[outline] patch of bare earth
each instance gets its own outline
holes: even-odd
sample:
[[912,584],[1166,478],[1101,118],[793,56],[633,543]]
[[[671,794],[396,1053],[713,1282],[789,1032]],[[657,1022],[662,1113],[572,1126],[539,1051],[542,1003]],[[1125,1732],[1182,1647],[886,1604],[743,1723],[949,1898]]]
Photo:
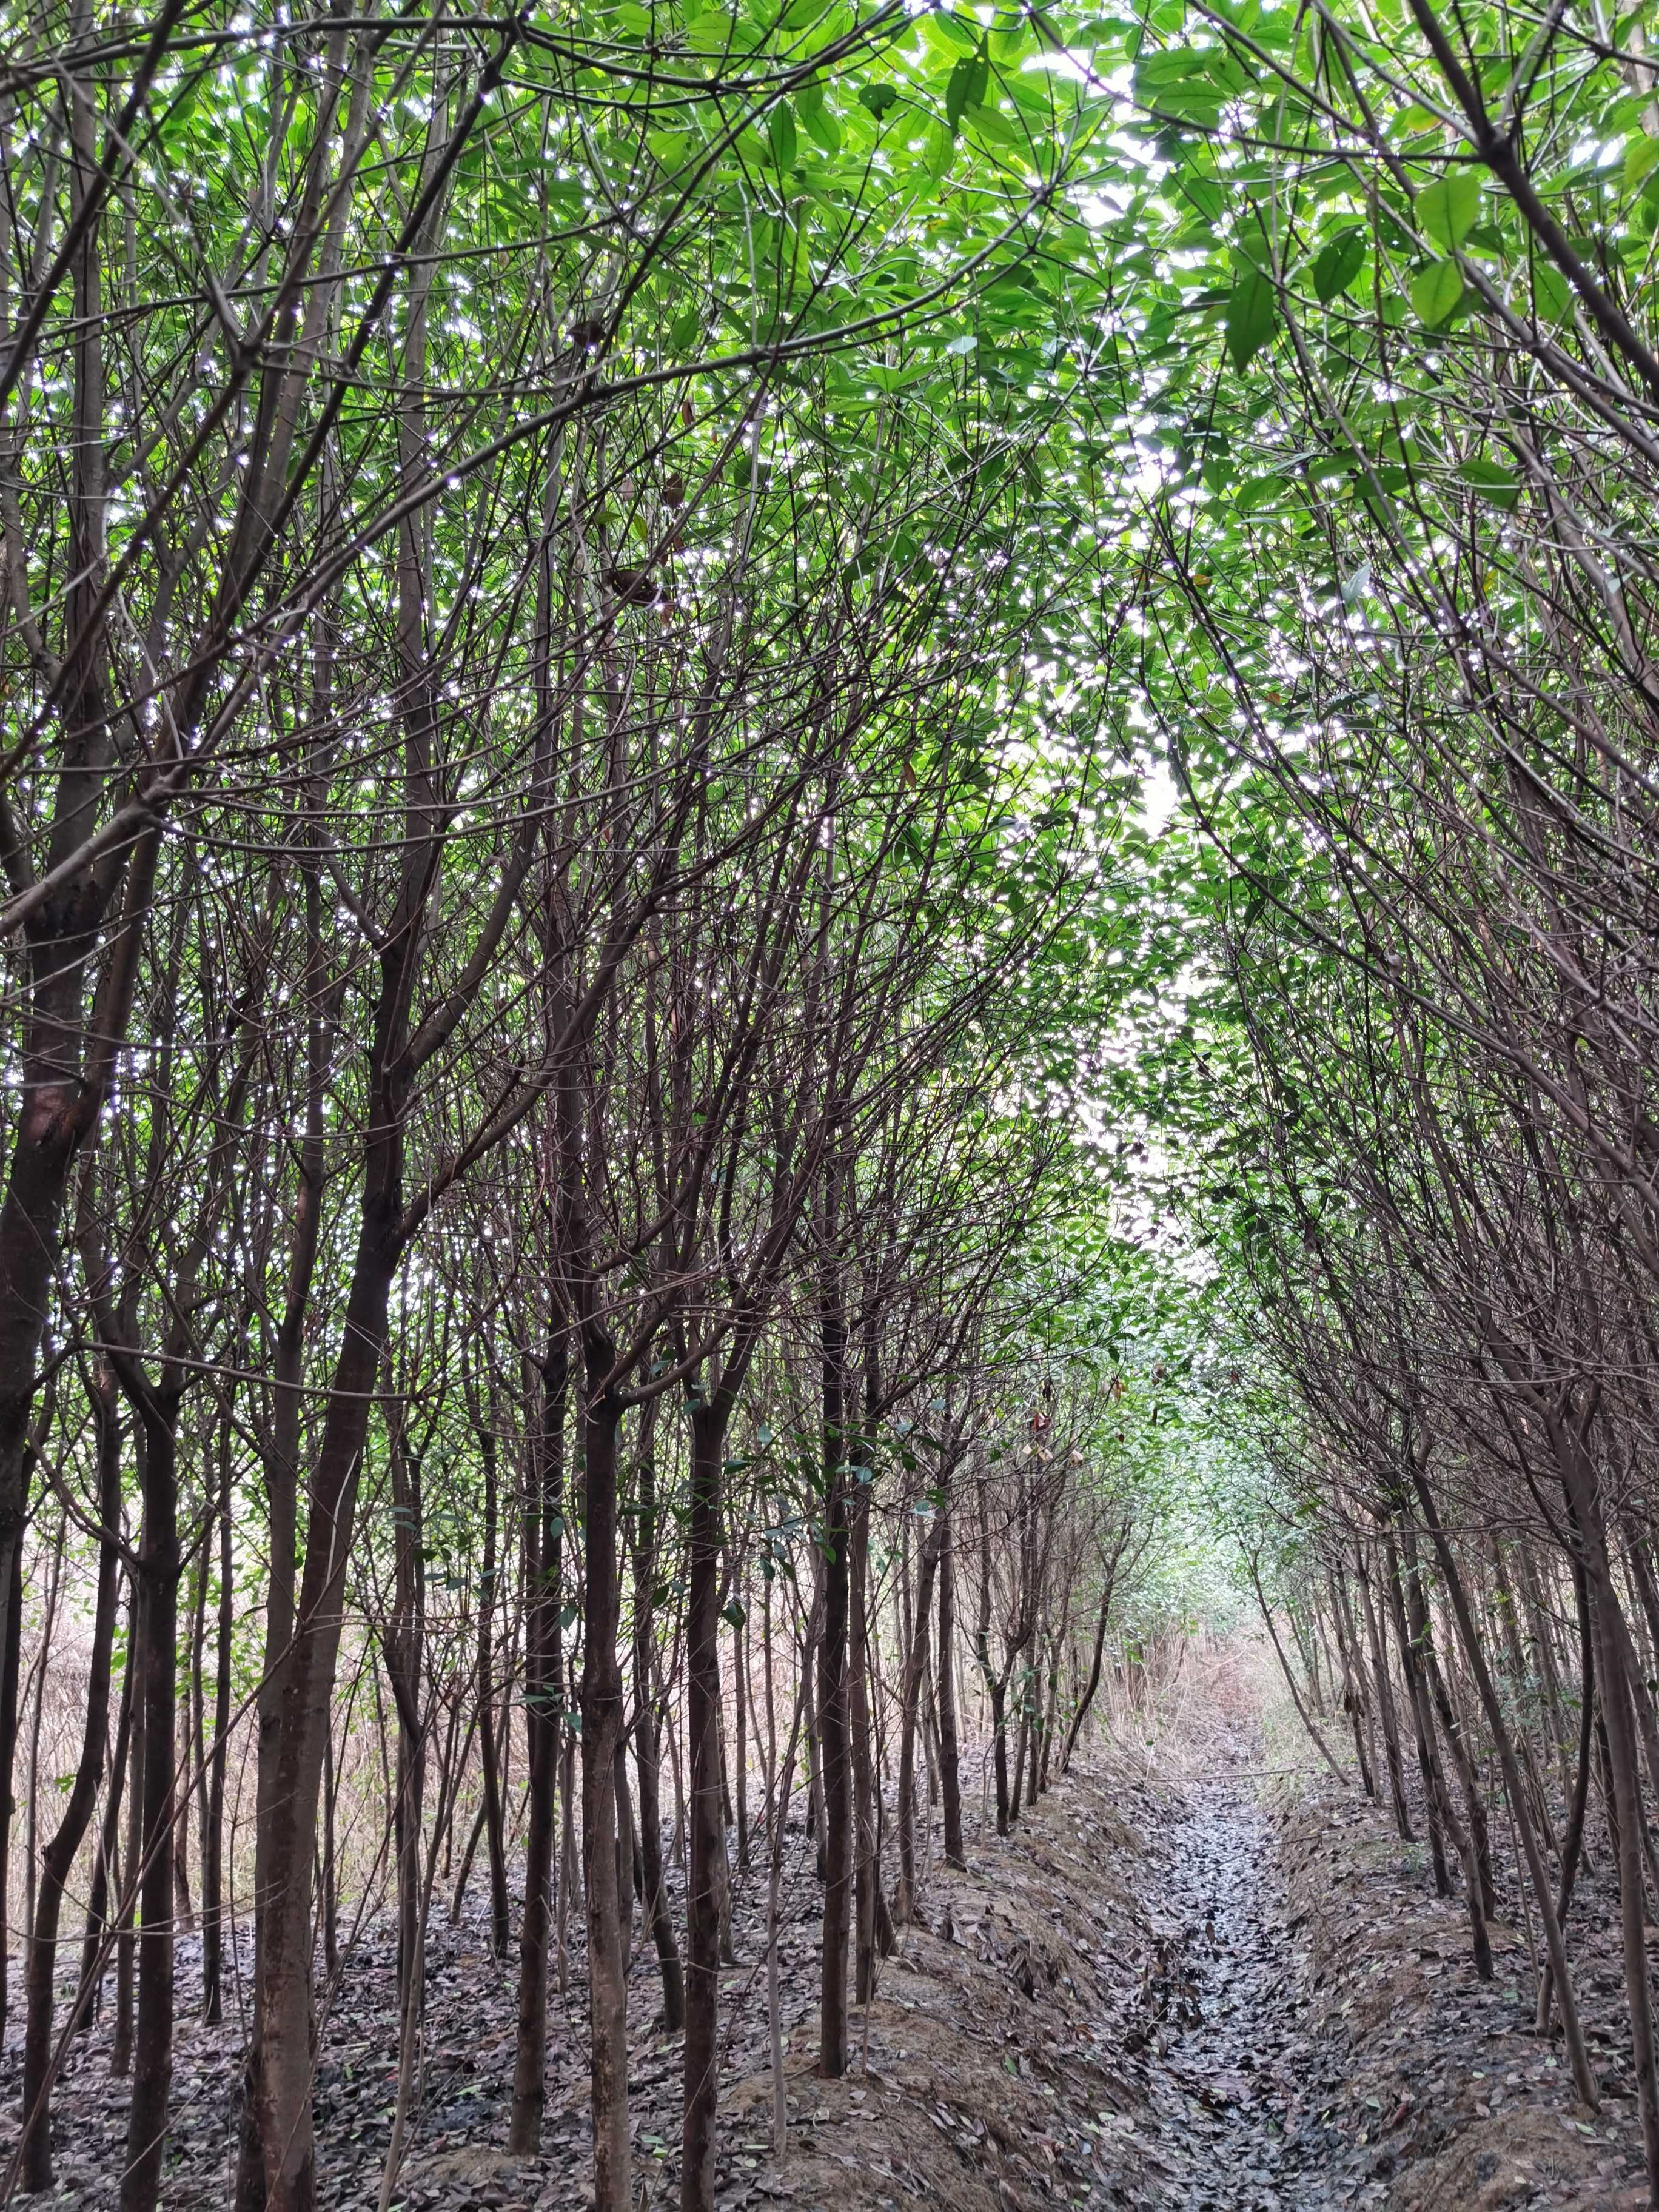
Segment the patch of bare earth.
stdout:
[[1558,2042],[1534,2033],[1528,1936],[1512,1874],[1506,1895],[1510,1915],[1492,1927],[1495,1977],[1482,1984],[1470,1962],[1468,1916],[1460,1898],[1436,1899],[1422,1845],[1402,1843],[1381,1810],[1332,1784],[1322,1784],[1279,1810],[1279,1846],[1320,2033],[1342,2057],[1341,2082],[1327,2117],[1391,2212],[1518,2212],[1545,2205],[1599,2212],[1646,2205],[1638,2118],[1620,2060],[1628,2045],[1603,1881],[1593,1868],[1573,1911],[1577,1986],[1605,2093],[1599,2112],[1577,2102]]
[[747,2075],[722,2100],[728,2126],[751,2146],[752,2172],[720,2201],[734,2207],[781,2198],[830,2212],[921,2203],[958,2212],[1006,2212],[1056,2203],[1103,2205],[1158,2202],[1149,2146],[1136,2125],[1143,2099],[1123,2069],[1122,2047],[1139,2001],[1152,1938],[1137,1875],[1144,1844],[1129,1814],[1152,1812],[1153,1796],[1117,1776],[1073,1773],[1024,1815],[1012,1838],[969,1844],[965,1873],[936,1868],[926,1895],[927,1923],[905,1930],[901,1951],[883,1965],[873,2003],[854,2014],[855,2062],[848,2079],[830,2083],[816,2076],[811,2046],[799,2039],[787,2066],[791,2148],[781,2167],[770,2159],[771,2082],[763,2072]]

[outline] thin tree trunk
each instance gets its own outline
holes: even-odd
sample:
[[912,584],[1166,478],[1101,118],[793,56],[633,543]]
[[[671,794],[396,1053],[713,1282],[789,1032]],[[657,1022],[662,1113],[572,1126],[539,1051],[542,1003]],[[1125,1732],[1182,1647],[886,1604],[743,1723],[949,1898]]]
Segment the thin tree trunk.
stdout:
[[101,1529],[83,1736],[71,1788],[58,1827],[43,1850],[32,1938],[27,1962],[27,2012],[22,2084],[23,2187],[31,2192],[49,2189],[52,2179],[50,2097],[58,1933],[66,1882],[94,1808],[108,1736],[110,1680],[119,1572],[120,1445],[118,1395],[112,1379],[101,1370],[93,1376],[88,1393],[97,1433],[98,1516]]
[[[142,1577],[135,1579],[129,1628],[132,1683],[128,1777],[126,1790],[126,1830],[116,1893],[121,1902],[116,1956],[116,2013],[110,2062],[111,2075],[120,2078],[131,2071],[134,2024],[136,1926],[138,1902],[133,1881],[142,1859],[144,1822],[145,1717],[143,1619],[146,1596]],[[135,1449],[142,1436],[142,1429],[135,1435]]]
[[32,1667],[33,1690],[27,1784],[27,1813],[25,1850],[25,1929],[33,1928],[35,1915],[40,1787],[40,1747],[46,1684],[51,1661],[68,1531],[67,1512],[59,1514],[48,1564],[46,1595],[39,1647]]
[[720,1938],[720,1863],[724,1851],[719,1770],[719,1565],[721,1468],[726,1420],[723,1397],[693,1407],[687,1567],[686,1674],[690,1869],[687,1891],[687,1940],[681,2182],[681,2212],[711,2212],[714,2208]]
[[809,1670],[804,1667],[797,1693],[787,1749],[778,1777],[770,1826],[767,1915],[768,2008],[769,2046],[773,2096],[773,2143],[775,2157],[781,2165],[787,2150],[787,2100],[785,2083],[779,1959],[779,1935],[782,1882],[782,1857],[796,1746],[802,1724],[808,1689]]
[[1406,1793],[1397,1717],[1382,1624],[1372,1600],[1370,1580],[1362,1559],[1357,1559],[1357,1574],[1388,1771],[1397,1832],[1403,1840],[1412,1840],[1413,1832]]
[[584,1419],[585,1595],[581,1712],[583,1869],[588,1952],[591,2096],[595,2166],[595,2212],[631,2212],[628,2080],[627,1984],[622,1958],[622,1900],[617,1890],[616,1762],[623,1741],[623,1684],[617,1654],[620,1609],[617,1446],[618,1409],[607,1391],[615,1349],[591,1316],[583,1325],[589,1395]]
[[946,1864],[961,1871],[966,1868],[963,1827],[957,1692],[954,1526],[950,1493],[946,1490],[941,1509],[941,1546],[939,1573],[939,1650],[937,1672],[939,1707],[939,1763],[943,1810],[944,1846]]
[[1437,1894],[1449,1898],[1453,1887],[1444,1846],[1447,1830],[1428,1704],[1414,1656],[1412,1636],[1406,1617],[1402,1577],[1396,1545],[1391,1534],[1385,1540],[1385,1574],[1391,1620],[1407,1688],[1416,1744]]
[[1072,1718],[1060,1763],[1060,1774],[1068,1773],[1081,1731],[1098,1690],[1103,1668],[1104,1638],[1107,1632],[1117,1569],[1127,1540],[1128,1525],[1126,1522],[1107,1565],[1092,1650],[1090,1674]]
[[1454,1554],[1447,1540],[1431,1492],[1419,1469],[1413,1468],[1413,1480],[1424,1516],[1446,1583],[1458,1630],[1485,1709],[1523,1845],[1557,1987],[1570,2065],[1579,2094],[1592,2107],[1599,2103],[1599,2093],[1579,2020],[1567,1963],[1563,1931],[1538,1844],[1527,1816],[1519,1771],[1500,1702],[1484,1656]]
[[529,1792],[524,1899],[520,1923],[516,2052],[509,2147],[516,2154],[532,2154],[539,2148],[544,2106],[548,1958],[552,1910],[551,1883],[564,1701],[561,1612],[565,1419],[569,1366],[567,1331],[556,1327],[541,1370],[541,1427],[532,1456],[533,1493],[524,1516],[527,1620],[525,1653],[525,1704]]
[[478,1616],[477,1695],[483,1800],[483,1808],[490,1878],[492,1948],[498,1960],[506,1958],[510,1940],[509,1902],[504,1832],[501,1771],[496,1738],[493,1626],[497,1601],[498,1497],[495,1437],[488,1431],[480,1438],[485,1477],[484,1547],[478,1588]]
[[[1587,1582],[1582,1562],[1573,1561],[1573,1576],[1580,1630],[1581,1686],[1580,1732],[1577,1765],[1559,1851],[1559,1886],[1556,1905],[1557,1918],[1564,1929],[1582,1856],[1595,1738],[1595,1644]],[[1547,1962],[1540,1982],[1536,2015],[1537,2033],[1547,2033],[1553,1989],[1553,1965]]]
[[1414,1536],[1408,1528],[1403,1531],[1415,1652],[1423,1668],[1424,1678],[1457,1768],[1467,1814],[1469,1854],[1466,1867],[1478,1894],[1481,1916],[1481,1936],[1475,1943],[1478,1962],[1486,1921],[1495,1913],[1496,1901],[1492,1874],[1490,1844],[1485,1807],[1462,1727],[1454,1710],[1438,1659],[1429,1610],[1421,1585]]
[[655,1403],[642,1408],[637,1507],[634,1525],[634,1684],[643,1909],[657,1956],[662,1987],[664,2028],[669,2034],[679,2032],[685,2024],[685,1984],[668,1897],[662,1858],[659,1717],[655,1692],[654,1612],[653,1593],[659,1548],[654,1447]]
[[120,1816],[125,1790],[132,1720],[137,1639],[130,1593],[127,1644],[114,1746],[110,1759],[109,1780],[91,1881],[81,1957],[76,2033],[85,2032],[94,2025],[100,2006],[104,1972],[98,1964],[108,1923],[108,1907],[118,1852]]
[[933,1588],[945,1541],[945,1525],[943,1515],[936,1515],[918,1559],[914,1612],[902,1689],[897,1796],[897,1820],[900,1873],[893,1918],[902,1926],[919,1918],[915,1853],[915,1753],[919,1713],[927,1667]]
[[836,1171],[828,1176],[823,1249],[827,1252],[821,1296],[823,1440],[825,1507],[824,1607],[818,1654],[817,1702],[823,1796],[824,1889],[821,1963],[819,2070],[827,2079],[844,2076],[848,2063],[847,1975],[853,1875],[853,1810],[850,1764],[848,1686],[849,1580],[852,1524],[845,1317],[838,1267],[834,1255],[839,1234]]
[[121,2212],[154,2212],[160,2199],[172,2072],[174,1991],[173,1844],[177,1812],[173,1748],[175,1733],[179,1554],[175,1443],[179,1401],[173,1395],[141,1413],[145,1434],[140,1574],[145,1590],[140,1613],[140,1686],[144,1705],[143,1857],[138,1896],[141,1922],[133,2081],[120,2198]]
[[207,1808],[203,1871],[203,2011],[205,2022],[216,2025],[222,2018],[223,1881],[223,1841],[231,1698],[234,1602],[232,1525],[232,1463],[228,1422],[225,1426],[219,1514],[219,1576],[212,1744],[209,1758]]

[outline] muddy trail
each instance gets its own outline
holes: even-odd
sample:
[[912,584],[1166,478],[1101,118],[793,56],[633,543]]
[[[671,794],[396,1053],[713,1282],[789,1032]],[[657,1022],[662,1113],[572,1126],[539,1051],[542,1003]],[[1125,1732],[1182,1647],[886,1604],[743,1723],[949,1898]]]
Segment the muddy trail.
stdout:
[[1605,1865],[1585,1879],[1576,1909],[1579,2001],[1601,2082],[1602,2102],[1593,2112],[1577,2103],[1554,2039],[1534,2032],[1528,1921],[1513,1868],[1498,1867],[1492,1978],[1475,1975],[1461,1896],[1435,1896],[1414,1803],[1415,1837],[1401,1838],[1385,1809],[1314,1765],[1305,1738],[1281,1729],[1270,1756],[1260,1681],[1229,1658],[1209,1671],[1169,1749],[1165,1782],[1147,1790],[1133,1816],[1138,1851],[1126,1875],[1139,1922],[1140,1983],[1127,2016],[1114,2021],[1121,2078],[1139,2107],[1118,2124],[1124,2165],[1103,2191],[1106,2201],[1182,2212],[1318,2212],[1329,2206],[1386,2206],[1389,2212],[1623,2212],[1647,2205],[1620,1990],[1615,1902]]
[[1160,2201],[1195,2212],[1274,2212],[1363,2200],[1364,2182],[1350,2170],[1349,2144],[1320,2114],[1341,2089],[1342,2063],[1316,2021],[1270,1821],[1255,1791],[1261,1755],[1247,1748],[1230,1762],[1241,1774],[1190,1784],[1164,1838],[1161,1911],[1152,1922],[1153,1952],[1146,1972],[1145,2019],[1127,2040],[1145,2055],[1147,2111],[1144,2125],[1156,2163],[1165,2167]]

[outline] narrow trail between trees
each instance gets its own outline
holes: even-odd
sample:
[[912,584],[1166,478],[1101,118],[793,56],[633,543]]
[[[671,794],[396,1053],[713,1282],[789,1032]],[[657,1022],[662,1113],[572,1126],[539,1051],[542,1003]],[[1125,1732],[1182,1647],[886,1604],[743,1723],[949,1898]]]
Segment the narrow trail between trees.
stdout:
[[[1148,2132],[1169,2172],[1164,2200],[1196,2212],[1263,2212],[1347,2201],[1350,2192],[1331,2169],[1338,2143],[1316,2121],[1298,2135],[1295,2123],[1334,2063],[1310,2029],[1310,2004],[1289,1925],[1289,1909],[1268,1820],[1249,1780],[1228,1778],[1189,1785],[1186,1812],[1173,1827],[1165,1884],[1171,1916],[1154,1922],[1154,1955],[1147,1974]],[[1224,1764],[1247,1772],[1262,1764],[1259,1742],[1244,1742]]]
[[1285,2066],[1306,2044],[1296,2033],[1294,1982],[1262,1816],[1236,1784],[1219,1783],[1198,1787],[1176,1835],[1171,1899],[1182,1913],[1180,1929],[1173,1937],[1159,1929],[1153,1984],[1163,2015],[1152,2046],[1163,2063],[1164,2094],[1186,2109],[1177,2129],[1195,2166],[1189,2200],[1196,2206],[1255,2207],[1275,2202],[1282,2174],[1283,2118],[1291,2089]]

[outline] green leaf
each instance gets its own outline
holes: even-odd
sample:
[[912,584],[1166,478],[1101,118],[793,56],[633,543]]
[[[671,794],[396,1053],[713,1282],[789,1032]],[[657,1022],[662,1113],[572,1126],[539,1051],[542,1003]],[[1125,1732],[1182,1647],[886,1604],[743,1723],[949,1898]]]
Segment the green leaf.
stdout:
[[1226,348],[1235,370],[1242,372],[1254,356],[1272,341],[1279,322],[1278,296],[1272,279],[1258,268],[1249,268],[1237,279],[1227,305],[1225,321]]
[[842,141],[840,125],[825,107],[823,87],[817,83],[811,83],[802,88],[795,97],[796,112],[808,135],[823,152],[833,155],[840,151]]
[[695,142],[689,132],[652,131],[647,133],[647,144],[653,157],[667,173],[675,174],[687,166],[693,154]]
[[979,42],[979,26],[972,21],[964,22],[945,9],[939,9],[929,13],[925,19],[930,27],[941,40],[973,53]]
[[1447,323],[1462,301],[1464,288],[1462,276],[1454,263],[1443,259],[1427,264],[1413,277],[1409,289],[1412,305],[1421,321],[1430,329],[1438,329]]
[[953,135],[959,128],[964,112],[982,106],[988,87],[989,69],[988,47],[983,39],[976,53],[971,57],[964,56],[954,64],[946,83],[945,110],[947,122]]
[[1491,504],[1506,512],[1513,508],[1518,501],[1521,488],[1519,477],[1512,468],[1484,457],[1475,457],[1462,464],[1457,472],[1460,479]]
[[669,335],[672,349],[678,353],[683,353],[696,343],[702,334],[702,311],[694,307],[683,311],[670,326]]
[[774,108],[769,119],[768,136],[774,162],[781,173],[793,167],[796,158],[798,138],[794,118],[789,103],[785,100]]
[[1364,231],[1353,228],[1328,241],[1315,261],[1312,275],[1316,296],[1322,303],[1327,303],[1347,289],[1364,264],[1367,240]]
[[1450,249],[1462,244],[1479,221],[1482,186],[1479,173],[1462,169],[1425,188],[1417,197],[1415,210],[1419,228],[1442,248]]
[[947,81],[945,94],[945,112],[948,125],[953,135],[959,127],[962,116],[969,102],[969,94],[974,74],[974,63],[970,58],[963,57],[953,64]]
[[1553,264],[1540,259],[1534,262],[1533,272],[1534,313],[1537,319],[1547,324],[1558,324],[1569,314],[1572,295],[1566,279]]
[[1022,12],[1017,10],[1003,16],[991,34],[999,58],[1006,62],[1016,59],[1024,50],[1030,37],[1031,31]]
[[873,83],[860,87],[857,96],[860,102],[878,122],[897,101],[898,94],[896,88],[889,83]]
[[1633,191],[1638,189],[1659,164],[1659,138],[1644,134],[1633,138],[1627,146],[1624,165],[1624,182],[1627,190]]

